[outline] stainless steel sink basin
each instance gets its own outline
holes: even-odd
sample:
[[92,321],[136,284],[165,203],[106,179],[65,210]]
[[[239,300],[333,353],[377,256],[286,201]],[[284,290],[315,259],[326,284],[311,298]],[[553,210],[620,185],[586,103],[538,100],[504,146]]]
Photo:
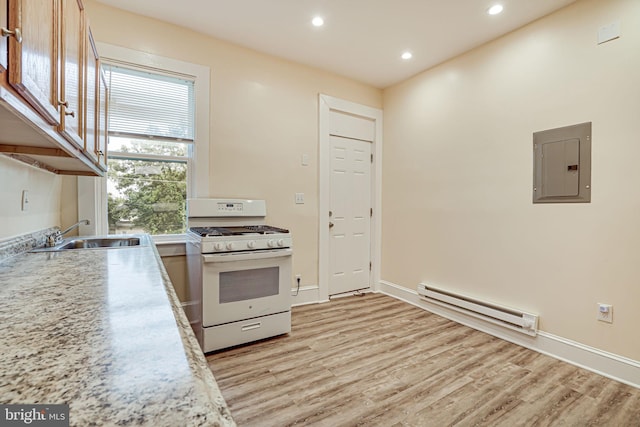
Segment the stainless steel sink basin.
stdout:
[[87,236],[73,237],[65,239],[60,243],[51,247],[45,247],[32,250],[32,252],[55,251],[59,251],[85,249],[100,249],[119,248],[139,246],[148,246],[150,242],[149,236],[141,234],[139,235],[119,235],[97,236]]
[[130,237],[128,238],[81,238],[73,239],[65,243],[58,247],[59,250],[93,248],[107,248],[127,246],[140,246],[140,238]]

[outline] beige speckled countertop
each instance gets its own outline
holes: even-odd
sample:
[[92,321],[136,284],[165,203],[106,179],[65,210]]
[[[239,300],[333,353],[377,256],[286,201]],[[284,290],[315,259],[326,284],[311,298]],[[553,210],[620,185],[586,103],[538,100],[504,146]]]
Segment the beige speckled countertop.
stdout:
[[65,403],[70,404],[70,424],[75,426],[98,425],[197,426],[231,426],[235,424],[193,334],[155,248],[151,245],[125,248],[78,250],[21,254],[0,262],[0,403],[54,404]]

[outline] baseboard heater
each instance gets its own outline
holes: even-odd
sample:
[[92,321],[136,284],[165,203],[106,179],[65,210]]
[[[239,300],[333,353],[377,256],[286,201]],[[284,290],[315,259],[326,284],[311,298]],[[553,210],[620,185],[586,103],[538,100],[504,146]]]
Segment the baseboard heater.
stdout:
[[427,301],[465,314],[533,336],[537,335],[538,323],[538,315],[523,312],[491,303],[484,302],[473,298],[458,294],[435,287],[421,282],[418,286],[418,294]]

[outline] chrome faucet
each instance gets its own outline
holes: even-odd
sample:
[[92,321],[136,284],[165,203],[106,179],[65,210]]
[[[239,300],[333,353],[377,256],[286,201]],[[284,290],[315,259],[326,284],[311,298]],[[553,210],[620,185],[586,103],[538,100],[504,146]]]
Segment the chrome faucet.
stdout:
[[91,223],[88,219],[84,219],[69,227],[63,231],[58,230],[51,234],[47,235],[47,239],[46,246],[51,247],[56,245],[62,242],[62,237],[69,232],[83,224],[88,225]]

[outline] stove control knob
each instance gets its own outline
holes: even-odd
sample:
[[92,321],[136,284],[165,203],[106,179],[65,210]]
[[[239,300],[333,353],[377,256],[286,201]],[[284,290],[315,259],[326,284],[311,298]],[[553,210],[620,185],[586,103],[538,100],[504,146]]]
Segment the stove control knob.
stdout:
[[226,247],[228,250],[232,250],[234,246],[233,242],[228,242],[230,243],[227,243]]
[[270,247],[271,248],[275,246],[275,241],[273,240],[268,240],[267,244],[269,248]]
[[284,240],[282,239],[278,239],[277,243],[280,247],[284,246]]
[[219,242],[218,242],[214,244],[214,249],[217,251],[219,251],[223,249],[224,247],[223,243]]
[[247,247],[251,249],[255,248],[256,244],[256,242],[254,241],[250,241],[247,243]]

